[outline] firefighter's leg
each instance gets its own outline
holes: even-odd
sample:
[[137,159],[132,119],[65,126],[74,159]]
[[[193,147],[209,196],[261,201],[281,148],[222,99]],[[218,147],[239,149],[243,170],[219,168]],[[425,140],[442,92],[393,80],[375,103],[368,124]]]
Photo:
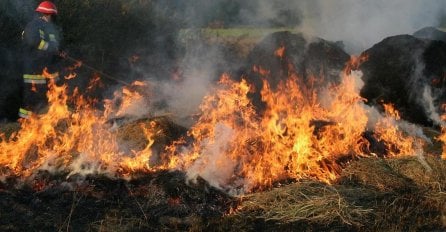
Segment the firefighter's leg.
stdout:
[[29,118],[33,114],[39,114],[42,109],[47,106],[47,99],[46,95],[47,87],[45,79],[38,75],[24,75],[24,81],[23,96],[22,105],[19,111],[19,117],[24,118]]

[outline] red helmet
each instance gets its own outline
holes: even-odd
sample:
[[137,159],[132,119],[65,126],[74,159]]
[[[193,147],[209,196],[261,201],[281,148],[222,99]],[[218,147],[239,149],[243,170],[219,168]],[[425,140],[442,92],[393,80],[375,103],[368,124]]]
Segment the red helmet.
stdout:
[[55,4],[49,1],[44,1],[39,4],[35,11],[38,12],[45,14],[57,14],[58,12],[56,7]]

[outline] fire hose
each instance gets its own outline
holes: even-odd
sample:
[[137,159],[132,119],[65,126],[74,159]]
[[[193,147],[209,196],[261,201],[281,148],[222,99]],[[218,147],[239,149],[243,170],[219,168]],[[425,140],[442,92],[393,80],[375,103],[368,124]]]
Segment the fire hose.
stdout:
[[92,71],[93,71],[108,79],[112,80],[123,85],[128,86],[131,84],[127,82],[122,80],[122,79],[114,77],[99,70],[87,64],[86,64],[82,61],[77,59],[70,56],[65,52],[61,52],[60,55],[63,58],[76,63],[80,63],[81,64],[80,66],[91,70]]

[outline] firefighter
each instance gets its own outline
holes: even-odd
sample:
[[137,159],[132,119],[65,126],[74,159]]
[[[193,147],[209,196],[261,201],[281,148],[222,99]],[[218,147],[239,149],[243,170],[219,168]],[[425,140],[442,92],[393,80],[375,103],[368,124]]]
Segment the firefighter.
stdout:
[[19,110],[19,117],[24,118],[28,118],[33,114],[41,113],[47,107],[47,98],[46,94],[48,89],[47,82],[48,79],[58,78],[58,74],[55,70],[55,65],[60,56],[64,54],[59,52],[59,48],[61,39],[61,34],[59,28],[53,23],[54,19],[58,12],[55,4],[49,1],[42,1],[35,10],[39,15],[26,25],[25,29],[22,34],[22,38],[24,46],[23,80],[24,84],[23,89],[22,104]]

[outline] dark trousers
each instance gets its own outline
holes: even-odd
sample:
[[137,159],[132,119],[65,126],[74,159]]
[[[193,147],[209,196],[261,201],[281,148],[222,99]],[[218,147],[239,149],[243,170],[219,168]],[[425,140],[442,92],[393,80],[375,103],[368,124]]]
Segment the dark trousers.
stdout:
[[44,113],[42,112],[47,108],[48,104],[48,99],[46,95],[48,90],[47,84],[39,83],[41,84],[29,83],[24,83],[23,94],[22,106],[21,108],[31,112],[34,114]]

